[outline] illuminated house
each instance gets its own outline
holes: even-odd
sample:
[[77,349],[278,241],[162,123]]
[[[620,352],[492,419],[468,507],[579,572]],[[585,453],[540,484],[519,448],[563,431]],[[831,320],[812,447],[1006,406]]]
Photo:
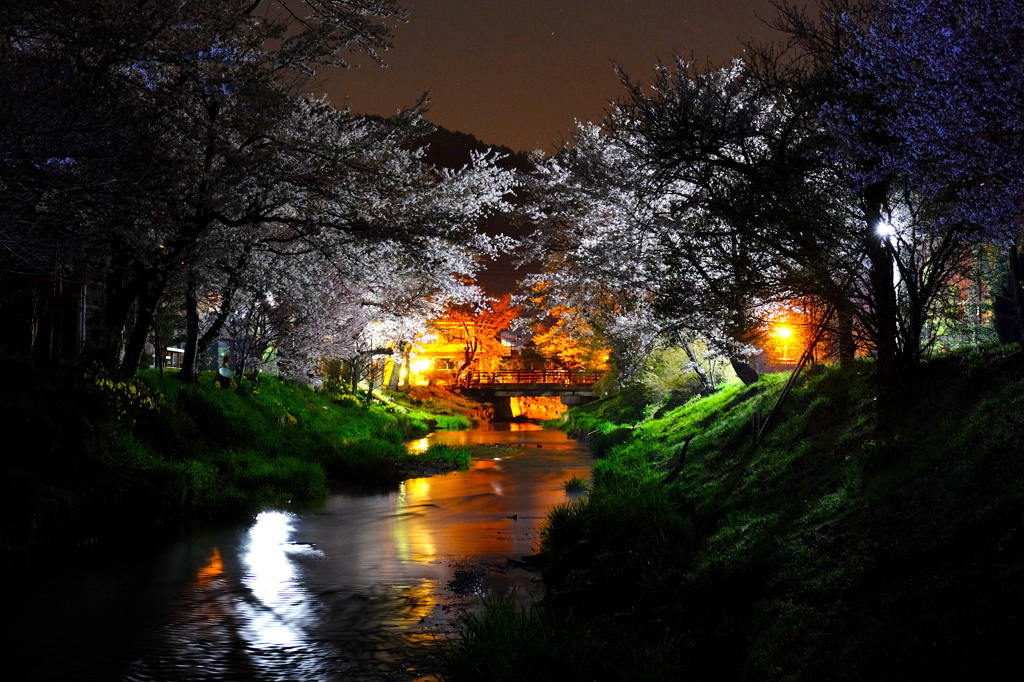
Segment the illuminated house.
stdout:
[[456,321],[443,319],[432,322],[435,332],[431,341],[417,343],[414,347],[410,364],[412,375],[410,383],[414,385],[439,384],[453,384],[458,370],[466,363],[467,355],[472,359],[466,370],[487,372],[499,370],[501,359],[510,356],[516,336],[503,333],[479,335],[477,326],[471,320]]

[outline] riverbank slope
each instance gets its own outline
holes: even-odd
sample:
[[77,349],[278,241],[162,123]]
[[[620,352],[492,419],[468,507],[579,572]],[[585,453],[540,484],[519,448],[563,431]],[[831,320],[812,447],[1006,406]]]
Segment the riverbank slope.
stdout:
[[197,385],[184,385],[169,373],[145,372],[130,380],[98,369],[69,367],[35,371],[21,362],[6,360],[0,366],[0,427],[9,441],[0,460],[0,560],[28,562],[36,552],[91,542],[115,529],[146,529],[191,515],[219,516],[251,512],[263,506],[322,496],[334,485],[374,486],[395,483],[412,474],[468,466],[469,452],[439,447],[413,458],[402,444],[438,428],[469,428],[471,421],[459,413],[435,414],[397,394],[386,404],[365,405],[358,398],[313,391],[265,376],[232,388],[221,388],[213,375],[203,375]]
[[813,368],[797,385],[776,426],[759,445],[751,441],[751,415],[770,411],[786,375],[767,376],[754,386],[735,385],[661,414],[617,396],[569,412],[563,426],[605,454],[594,467],[591,495],[551,512],[543,543],[549,596],[544,608],[516,617],[509,603],[500,603],[464,624],[462,642],[446,652],[450,680],[573,679],[630,680],[910,680],[997,679],[1016,666],[1024,630],[1024,357],[1016,346],[943,357],[926,364],[906,386],[882,391],[871,381],[872,364]]

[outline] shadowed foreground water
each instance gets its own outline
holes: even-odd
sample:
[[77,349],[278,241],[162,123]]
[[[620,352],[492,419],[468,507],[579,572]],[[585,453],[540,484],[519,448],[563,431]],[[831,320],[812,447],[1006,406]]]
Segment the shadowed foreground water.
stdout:
[[560,433],[528,425],[497,425],[489,429],[435,434],[409,447],[422,449],[429,443],[514,445],[521,448],[515,456],[476,459],[469,471],[406,481],[397,490],[375,494],[338,494],[311,508],[264,511],[249,525],[190,531],[178,541],[155,550],[67,558],[70,566],[26,579],[4,614],[6,660],[19,671],[13,679],[86,680],[414,680],[428,677],[433,669],[430,647],[452,630],[454,616],[478,603],[479,595],[514,589],[525,599],[540,597],[536,575],[508,563],[537,549],[539,526],[548,509],[567,499],[561,483],[574,475],[586,476],[590,465],[589,453]]

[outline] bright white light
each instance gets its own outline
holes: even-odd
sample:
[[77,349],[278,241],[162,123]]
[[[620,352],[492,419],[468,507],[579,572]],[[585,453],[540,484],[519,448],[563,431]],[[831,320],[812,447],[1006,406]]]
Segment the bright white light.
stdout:
[[432,359],[428,357],[415,357],[410,364],[411,371],[415,374],[421,374],[430,370],[432,366]]
[[896,233],[895,229],[892,225],[884,221],[877,224],[876,231],[879,236],[886,237],[892,236]]
[[288,555],[289,537],[293,530],[293,515],[277,511],[266,511],[259,514],[254,525],[250,528],[248,542],[243,558],[248,570],[242,581],[250,589],[258,608],[243,609],[248,611],[249,640],[253,646],[300,646],[303,642],[302,630],[298,626],[306,615],[301,586],[297,583],[294,564]]
[[323,557],[323,553],[310,545],[290,541],[297,519],[297,515],[279,511],[266,511],[259,514],[250,530],[241,556],[245,571],[241,579],[247,595],[233,599],[234,618],[239,624],[238,633],[245,647],[247,660],[260,679],[285,679],[279,676],[283,660],[288,667],[288,679],[329,679],[329,654],[316,642],[308,638],[307,629],[316,622],[317,600],[304,586],[292,557],[298,555]]

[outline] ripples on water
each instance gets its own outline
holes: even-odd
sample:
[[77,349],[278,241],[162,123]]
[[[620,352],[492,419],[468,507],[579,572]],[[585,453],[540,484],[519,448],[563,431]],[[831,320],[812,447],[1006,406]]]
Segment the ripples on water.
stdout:
[[26,674],[10,679],[99,680],[412,680],[429,676],[434,639],[452,632],[454,616],[477,603],[480,594],[512,590],[529,599],[541,596],[535,576],[507,562],[536,550],[539,524],[549,508],[565,500],[562,481],[589,472],[590,456],[562,434],[515,423],[504,428],[438,433],[409,445],[412,451],[423,451],[430,443],[516,445],[522,450],[511,457],[476,459],[470,471],[406,481],[395,492],[333,496],[314,507],[285,511],[264,511],[247,527],[197,531],[156,554],[105,558],[46,577],[10,609],[5,621],[22,625],[15,635],[4,638],[12,653],[5,660],[24,664]]

